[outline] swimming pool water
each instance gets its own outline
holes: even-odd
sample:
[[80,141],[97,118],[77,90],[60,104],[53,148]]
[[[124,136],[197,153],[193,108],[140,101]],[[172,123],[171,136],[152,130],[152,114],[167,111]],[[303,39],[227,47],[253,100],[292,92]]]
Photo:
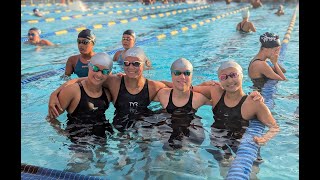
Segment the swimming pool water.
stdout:
[[[43,167],[61,170],[67,170],[88,175],[104,176],[112,180],[120,176],[140,179],[144,178],[151,179],[159,178],[166,179],[172,178],[197,179],[223,179],[220,174],[219,165],[205,149],[211,148],[209,137],[210,127],[213,121],[211,106],[204,106],[198,109],[197,115],[201,117],[201,122],[204,127],[205,140],[199,145],[188,144],[186,148],[180,150],[170,151],[163,150],[164,142],[160,140],[169,134],[159,134],[163,127],[142,131],[131,139],[112,138],[107,140],[107,145],[92,147],[90,153],[76,153],[71,149],[72,143],[65,137],[57,133],[46,120],[48,99],[51,92],[65,81],[59,79],[60,74],[21,85],[21,162]],[[259,35],[268,31],[276,33],[282,40],[290,22],[296,4],[285,4],[286,15],[279,17],[273,14],[276,10],[271,8],[271,4],[265,4],[262,8],[250,9],[250,20],[256,25],[257,33],[241,34],[235,31],[236,24],[241,21],[241,13],[234,14],[203,25],[198,27],[161,40],[141,45],[152,62],[153,69],[145,71],[144,75],[149,79],[171,81],[169,68],[172,62],[180,57],[185,57],[193,63],[194,67],[193,85],[209,80],[217,80],[217,69],[221,61],[235,59],[244,69],[244,80],[243,84],[245,92],[250,92],[252,84],[248,76],[247,68],[251,59],[259,50]],[[265,146],[261,148],[261,154],[264,160],[257,175],[259,179],[299,179],[299,116],[294,113],[299,106],[299,13],[297,17],[286,52],[284,64],[287,70],[286,76],[288,80],[277,84],[277,91],[273,97],[275,105],[271,111],[281,128],[281,132]],[[146,39],[184,27],[244,6],[244,3],[233,3],[228,6],[223,2],[216,2],[208,8],[163,17],[151,18],[125,24],[119,24],[106,28],[93,30],[97,37],[97,42],[94,48],[96,52],[106,52],[121,47],[120,39],[124,30],[133,29],[137,35],[137,42]],[[76,42],[77,32],[59,36],[52,36],[45,38],[55,43],[59,43],[59,47],[44,47],[36,52],[34,46],[21,44],[21,71],[22,79],[45,72],[64,67],[67,57],[78,53]],[[92,25],[119,19],[144,15],[150,13],[158,13],[187,7],[198,6],[203,4],[185,4],[179,6],[118,15],[104,15],[50,23],[26,24],[21,24],[21,36],[24,36],[29,28],[35,26],[47,33],[82,25]],[[167,118],[167,114],[160,114],[150,117],[153,121]],[[112,104],[106,113],[107,118],[112,120],[114,108]],[[146,7],[136,3],[131,3],[132,7],[121,7],[117,9],[130,9],[134,7]],[[62,114],[58,119],[65,125],[66,114]],[[122,71],[120,66],[115,63],[114,72]],[[151,137],[149,141],[142,140],[143,135]],[[78,12],[67,12],[68,15],[79,14]],[[90,6],[98,6],[98,3],[90,3]],[[156,109],[160,106],[156,103],[152,103]],[[49,17],[60,17],[59,13]],[[21,21],[28,19],[22,15]],[[150,136],[143,134],[147,132]]]

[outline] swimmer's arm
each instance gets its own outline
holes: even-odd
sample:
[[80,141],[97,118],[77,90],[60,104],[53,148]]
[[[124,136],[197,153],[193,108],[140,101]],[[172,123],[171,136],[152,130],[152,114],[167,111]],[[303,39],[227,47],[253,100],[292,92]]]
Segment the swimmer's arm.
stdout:
[[55,118],[50,118],[48,115],[46,119],[48,121],[52,127],[56,130],[58,134],[65,135],[66,135],[66,131],[65,130],[61,128],[61,122]]
[[[283,73],[286,73],[286,69],[283,67],[278,63],[278,64],[280,68]],[[276,72],[275,67],[273,66],[271,66],[274,71]]]
[[166,88],[168,87],[163,83],[160,81],[149,80],[148,82],[149,84],[149,93],[150,99],[151,101],[155,101],[159,102],[160,98],[158,97],[157,96],[158,93],[161,89]]
[[117,51],[113,57],[113,61],[117,61],[119,56],[122,51]]
[[207,99],[211,99],[211,89],[210,91],[211,86],[201,86],[197,85],[199,86],[194,86],[192,87],[192,91],[200,93],[206,97]]
[[236,29],[236,30],[240,30],[240,24],[242,23],[238,23]]
[[66,64],[65,73],[66,76],[71,76],[72,72],[73,74],[72,58],[74,57],[69,57]]
[[172,82],[161,80],[163,81],[159,81],[162,83],[167,87],[172,88],[173,87],[173,83]]
[[55,45],[51,42],[47,40],[44,40],[46,45],[51,46]]
[[278,65],[278,63],[274,63],[275,71],[267,64],[262,64],[262,66],[261,66],[256,67],[260,69],[257,70],[259,71],[268,78],[270,79],[279,80],[286,80],[285,76],[284,75]]
[[260,145],[264,145],[264,144],[275,136],[280,130],[280,129],[267,106],[262,102],[256,102],[255,101],[254,106],[257,112],[256,114],[258,120],[259,119],[264,125],[268,126],[269,129],[268,130],[265,134],[260,137],[255,136],[254,138],[253,138],[256,143]]
[[153,101],[158,102],[160,102],[161,97],[162,97],[164,92],[164,88],[163,88],[159,90],[156,95],[153,99]]
[[251,28],[250,26],[251,31],[256,32],[256,29],[253,23],[250,23]]
[[82,78],[78,78],[70,80],[61,85],[61,86],[51,93],[49,100],[49,105],[48,109],[49,109],[48,115],[52,117],[56,117],[60,115],[59,110],[58,112],[57,107],[60,111],[64,111],[63,110],[59,101],[58,96],[58,95],[63,88],[69,85],[79,82],[83,80],[88,77],[84,77]]

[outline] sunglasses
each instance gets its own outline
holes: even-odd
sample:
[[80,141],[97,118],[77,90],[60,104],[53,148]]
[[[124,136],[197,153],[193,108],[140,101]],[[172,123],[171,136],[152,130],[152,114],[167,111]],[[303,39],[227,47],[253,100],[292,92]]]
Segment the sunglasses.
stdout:
[[86,44],[90,43],[91,40],[86,39],[82,40],[77,39],[77,43],[79,44],[83,43],[81,44],[88,45]]
[[130,62],[128,61],[124,61],[124,65],[126,66],[130,66],[130,64],[131,64],[135,67],[138,67],[143,63],[139,61],[135,61],[131,63]]
[[131,40],[133,39],[131,38],[127,38],[123,37],[122,40],[132,41]]
[[28,36],[30,36],[34,37],[36,35],[33,33],[28,33]]
[[181,76],[179,75],[184,74],[186,76],[190,76],[191,75],[191,71],[188,71],[188,70],[184,72],[179,71],[177,70],[173,70],[172,73],[176,76]]
[[91,66],[93,71],[96,72],[102,71],[100,72],[104,75],[108,75],[111,71],[108,69],[106,69],[100,70],[99,67],[96,66],[90,63],[90,67]]
[[240,75],[238,73],[234,72],[230,73],[229,75],[225,74],[220,75],[219,78],[221,81],[224,81],[228,79],[228,77],[235,78],[236,78]]

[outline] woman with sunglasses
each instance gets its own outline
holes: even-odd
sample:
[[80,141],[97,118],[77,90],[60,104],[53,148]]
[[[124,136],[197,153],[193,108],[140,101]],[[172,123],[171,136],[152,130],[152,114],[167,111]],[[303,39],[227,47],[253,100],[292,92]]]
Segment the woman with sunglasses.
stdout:
[[194,112],[201,106],[206,104],[211,105],[210,100],[200,93],[191,91],[190,89],[192,80],[193,72],[193,67],[191,63],[187,59],[183,58],[179,58],[172,63],[170,70],[171,70],[172,84],[172,88],[166,88],[160,89],[156,96],[155,101],[159,101],[164,109],[171,114],[177,111],[183,112],[187,114],[193,111]]
[[107,53],[97,53],[90,59],[88,75],[89,77],[76,83],[68,86],[62,89],[59,94],[58,97],[60,104],[59,115],[63,113],[65,110],[68,112],[67,116],[68,118],[66,130],[61,130],[60,123],[57,119],[48,116],[47,119],[55,129],[64,134],[66,132],[73,142],[80,137],[91,135],[95,135],[104,138],[106,137],[105,131],[113,132],[110,124],[105,117],[105,111],[107,110],[112,99],[109,91],[102,86],[103,82],[107,79],[112,70],[113,64],[112,58]]
[[[124,53],[129,49],[133,47],[134,47],[136,40],[136,35],[134,31],[129,29],[129,30],[124,31],[122,37],[122,45],[124,49],[125,50],[121,50],[117,51],[113,57],[113,61],[117,61],[119,64],[123,65],[124,58],[123,57]],[[151,65],[150,59],[149,61],[147,58],[146,65],[148,67],[152,66]]]
[[[234,61],[224,61],[218,69],[218,76],[223,90],[218,86],[200,86],[194,87],[194,91],[199,92],[212,99],[213,112],[214,116],[214,122],[211,126],[211,143],[225,152],[221,162],[223,166],[228,166],[232,157],[232,151],[236,154],[241,139],[249,124],[249,119],[258,119],[269,128],[267,132],[260,137],[253,137],[253,141],[259,145],[263,145],[276,135],[280,131],[279,127],[267,106],[261,101],[256,101],[248,95],[246,95],[242,88],[243,75],[241,66]],[[213,154],[216,159],[221,159],[220,151]],[[263,160],[258,156],[257,162]]]
[[[259,90],[260,91],[261,89],[267,81],[269,79],[279,80],[281,81],[286,80],[286,78],[284,74],[286,72],[284,68],[283,68],[278,64],[278,60],[280,52],[281,45],[280,40],[278,35],[271,33],[267,32],[260,36],[261,47],[260,50],[257,55],[253,58],[249,64],[248,69],[248,73],[253,83],[253,86]],[[273,66],[272,68],[267,62],[269,58]]]
[[[125,75],[121,76],[113,75],[109,75],[107,79],[103,82],[103,87],[108,88],[113,98],[113,103],[115,107],[115,117],[113,121],[114,127],[121,131],[122,131],[131,126],[134,122],[136,117],[144,113],[149,113],[150,111],[147,107],[150,103],[155,97],[160,88],[168,87],[164,83],[147,79],[143,76],[143,72],[147,58],[144,52],[141,48],[137,47],[133,47],[126,51],[124,55],[124,69]],[[49,106],[49,112],[48,112],[51,117],[55,117],[59,115],[57,108],[61,109],[57,96],[62,88],[71,84],[73,84],[82,80],[86,78],[77,78],[69,81],[65,83],[52,93],[50,97]]]
[[94,46],[96,41],[96,38],[93,32],[89,29],[83,29],[78,35],[77,41],[78,47],[80,54],[71,56],[68,59],[66,64],[65,73],[62,77],[62,78],[69,79],[72,73],[76,74],[79,77],[87,77],[88,75],[88,65],[89,61],[93,56],[95,53],[93,49]]
[[27,35],[28,37],[28,41],[25,42],[25,44],[29,44],[39,46],[52,46],[55,45],[51,42],[47,40],[43,39],[41,39],[40,34],[41,34],[41,30],[35,27],[31,28],[30,28]]

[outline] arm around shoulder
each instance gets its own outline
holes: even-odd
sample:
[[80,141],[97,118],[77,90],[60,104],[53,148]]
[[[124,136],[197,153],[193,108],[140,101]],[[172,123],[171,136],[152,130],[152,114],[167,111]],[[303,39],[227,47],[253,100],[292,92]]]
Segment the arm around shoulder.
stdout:
[[268,131],[263,135],[260,137],[254,137],[254,140],[257,144],[262,145],[263,145],[275,136],[280,130],[280,129],[277,123],[269,109],[263,102],[257,101],[252,101],[257,119],[262,122],[262,123],[268,127]]

